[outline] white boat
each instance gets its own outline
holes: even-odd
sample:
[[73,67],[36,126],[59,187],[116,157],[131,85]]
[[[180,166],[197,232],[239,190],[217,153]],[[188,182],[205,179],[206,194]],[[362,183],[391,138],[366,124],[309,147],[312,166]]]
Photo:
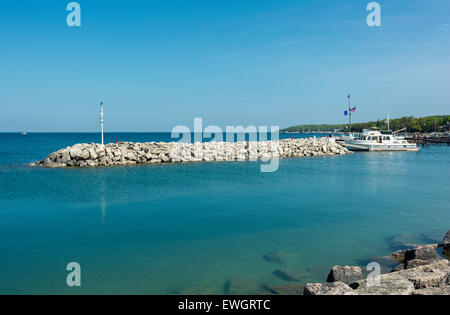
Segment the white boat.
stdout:
[[27,133],[26,132],[22,132],[21,135],[27,135]]
[[407,141],[394,136],[392,133],[384,134],[377,130],[364,130],[359,136],[355,138],[351,138],[345,141],[344,145],[350,150],[355,151],[411,151],[416,152],[421,148],[414,143],[410,143]]

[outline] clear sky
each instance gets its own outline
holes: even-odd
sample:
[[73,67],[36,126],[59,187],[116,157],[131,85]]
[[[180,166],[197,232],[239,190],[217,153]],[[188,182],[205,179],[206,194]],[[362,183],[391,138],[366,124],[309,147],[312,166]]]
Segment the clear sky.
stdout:
[[11,0],[0,2],[0,131],[98,131],[98,103],[105,102],[105,130],[110,131],[169,131],[176,125],[192,125],[194,117],[203,117],[205,125],[277,125],[283,127],[304,123],[346,123],[345,111],[349,92],[358,109],[354,117],[355,121],[384,119],[389,111],[392,117],[415,115],[450,114],[450,0],[378,0],[382,8],[382,27],[368,28],[366,21],[368,0],[180,0],[116,1],[88,0],[80,1],[82,27],[69,28],[66,23],[66,5],[71,1],[55,0]]

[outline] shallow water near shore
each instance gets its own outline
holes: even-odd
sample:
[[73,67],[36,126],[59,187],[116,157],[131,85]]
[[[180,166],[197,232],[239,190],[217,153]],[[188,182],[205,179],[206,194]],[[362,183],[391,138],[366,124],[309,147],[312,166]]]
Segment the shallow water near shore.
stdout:
[[[292,159],[281,160],[279,170],[274,173],[260,173],[260,162],[228,162],[135,166],[85,169],[47,169],[26,167],[29,162],[42,159],[49,153],[76,143],[97,141],[97,134],[0,134],[0,293],[94,293],[195,294],[260,293],[262,288],[307,282],[323,282],[332,266],[337,264],[364,265],[371,257],[388,255],[403,243],[424,243],[440,241],[450,227],[450,167],[450,146],[429,146],[418,152],[360,153],[342,156]],[[106,141],[170,141],[170,133],[144,134],[106,134]],[[82,270],[82,288],[68,288],[66,284],[66,265],[73,261],[80,263]],[[302,275],[299,282],[287,282],[276,270],[283,270]],[[262,256],[274,252],[281,261],[270,261]],[[288,134],[280,137],[304,136]]]

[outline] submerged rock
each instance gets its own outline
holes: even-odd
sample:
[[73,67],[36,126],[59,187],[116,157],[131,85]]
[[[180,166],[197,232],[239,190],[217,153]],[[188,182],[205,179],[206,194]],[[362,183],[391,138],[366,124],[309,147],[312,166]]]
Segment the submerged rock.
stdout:
[[273,274],[281,279],[282,279],[289,282],[296,282],[301,281],[309,277],[309,273],[302,269],[284,268],[273,271]]
[[224,293],[227,295],[239,295],[268,294],[267,290],[267,286],[262,283],[256,279],[232,278],[225,282],[224,287]]
[[381,265],[390,267],[394,266],[397,262],[390,256],[378,256],[370,258],[370,262],[376,262],[380,264]]
[[344,266],[334,266],[331,270],[328,276],[327,281],[328,282],[334,282],[339,281],[347,284],[351,284],[358,281],[362,279],[363,277],[362,271],[360,267]]
[[410,248],[418,246],[418,242],[419,243],[417,238],[409,234],[397,234],[388,239],[393,250],[398,250]]
[[398,264],[398,262],[394,260],[391,256],[379,256],[377,257],[373,257],[367,262],[363,265],[367,265],[370,262],[375,262],[379,264],[381,268],[381,272],[384,273],[388,273],[392,271]]
[[263,259],[269,262],[281,263],[285,263],[285,261],[284,254],[278,251],[274,251],[263,255]]
[[272,294],[283,295],[303,295],[305,285],[297,284],[292,284],[284,286],[272,287],[268,288],[268,289]]

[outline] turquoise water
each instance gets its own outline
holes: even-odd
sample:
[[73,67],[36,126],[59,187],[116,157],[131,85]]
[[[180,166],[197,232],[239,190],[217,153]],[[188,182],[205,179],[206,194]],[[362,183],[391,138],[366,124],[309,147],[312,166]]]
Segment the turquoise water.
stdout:
[[[418,243],[441,239],[450,226],[450,146],[429,146],[416,153],[359,153],[355,155],[281,160],[277,173],[260,173],[258,162],[235,162],[141,166],[83,169],[43,169],[26,167],[29,162],[41,159],[53,151],[78,142],[97,141],[97,134],[0,134],[0,293],[101,293],[188,294],[259,293],[262,287],[280,286],[293,283],[279,277],[274,270],[287,268],[303,275],[301,282],[324,281],[330,267],[336,264],[366,264],[372,256],[389,255],[398,246],[391,240],[396,234]],[[170,134],[107,134],[107,141],[137,141],[170,140]],[[80,263],[82,270],[82,288],[66,287],[66,265],[73,261]],[[263,255],[276,251],[285,260],[281,263],[264,260]]]

